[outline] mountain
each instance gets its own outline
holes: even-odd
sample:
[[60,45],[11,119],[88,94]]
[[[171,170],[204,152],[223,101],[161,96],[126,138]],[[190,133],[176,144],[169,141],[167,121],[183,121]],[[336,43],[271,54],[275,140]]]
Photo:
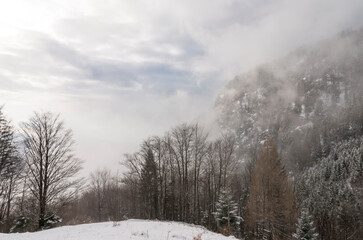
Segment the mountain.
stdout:
[[363,30],[358,31],[346,31],[333,38],[325,40],[315,45],[302,47],[283,58],[260,66],[249,72],[237,76],[231,81],[227,85],[218,96],[215,105],[215,109],[218,114],[218,125],[225,132],[235,135],[238,142],[238,154],[244,162],[254,159],[263,141],[267,135],[273,136],[279,147],[279,151],[289,171],[299,171],[314,164],[317,160],[328,155],[332,146],[341,141],[363,135]]
[[140,239],[161,240],[176,240],[189,239],[202,240],[206,239],[211,240],[232,240],[236,238],[232,237],[226,237],[220,234],[214,233],[211,232],[202,227],[188,224],[173,222],[147,221],[148,220],[125,220],[127,221],[115,222],[108,222],[70,226],[61,227],[49,230],[31,233],[9,234],[0,234],[0,239],[5,240],[47,240],[51,239],[56,240],[97,240],[132,239],[136,240]]

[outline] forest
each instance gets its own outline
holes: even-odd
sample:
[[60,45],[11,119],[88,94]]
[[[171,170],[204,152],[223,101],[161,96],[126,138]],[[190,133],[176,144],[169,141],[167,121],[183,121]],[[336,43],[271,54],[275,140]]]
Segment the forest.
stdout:
[[185,123],[177,125],[160,136],[151,136],[141,143],[138,151],[124,155],[120,162],[120,169],[127,169],[121,174],[109,169],[98,169],[85,178],[78,177],[83,161],[76,156],[72,131],[65,125],[61,115],[50,112],[36,112],[17,129],[9,122],[4,110],[0,108],[0,231],[5,232],[37,231],[63,225],[110,221],[120,221],[131,218],[150,219],[165,221],[179,221],[204,226],[211,230],[243,239],[362,239],[363,235],[363,74],[362,68],[363,56],[363,31],[343,32],[337,37],[313,46],[299,49],[281,60],[261,66],[250,72],[238,76],[225,87],[217,98],[214,110],[217,116],[218,134],[212,133],[200,123]]
[[309,234],[316,235],[321,239],[359,239],[362,235],[362,211],[361,207],[362,191],[363,138],[350,139],[335,145],[329,155],[319,160],[317,164],[298,175],[287,171],[278,153],[276,144],[272,138],[267,138],[258,151],[258,158],[252,162],[240,162],[236,154],[237,142],[233,136],[225,135],[209,141],[208,134],[199,125],[183,124],[176,127],[161,137],[156,136],[145,140],[137,153],[126,155],[123,164],[129,170],[124,176],[117,175],[106,169],[93,172],[87,180],[75,177],[81,166],[81,162],[73,155],[71,132],[65,128],[57,116],[50,113],[37,114],[23,126],[22,149],[18,149],[16,133],[1,114],[1,227],[4,232],[31,231],[50,228],[62,224],[75,224],[106,221],[118,221],[130,218],[152,219],[181,221],[205,226],[209,229],[228,235],[232,234],[238,237],[257,239],[291,239],[298,223],[308,227]]

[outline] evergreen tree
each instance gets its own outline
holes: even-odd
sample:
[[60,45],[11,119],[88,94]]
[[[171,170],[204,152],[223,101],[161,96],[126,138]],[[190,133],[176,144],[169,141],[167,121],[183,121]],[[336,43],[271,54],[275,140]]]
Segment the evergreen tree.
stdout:
[[43,229],[48,229],[52,228],[58,223],[62,222],[62,218],[61,218],[53,213],[48,213],[45,218],[44,221],[44,225]]
[[15,132],[14,128],[4,115],[2,111],[2,107],[0,105],[0,231],[8,231],[8,227],[10,226],[12,221],[11,216],[11,210],[13,206],[13,201],[15,198],[21,177],[20,176],[23,170],[23,162],[18,151],[18,146],[16,142]]
[[146,154],[141,174],[141,194],[144,203],[145,217],[149,218],[149,219],[158,217],[158,194],[157,171],[157,167],[152,150],[149,148]]
[[226,235],[230,235],[234,230],[238,230],[239,228],[240,223],[242,219],[238,214],[238,205],[232,199],[232,197],[229,191],[225,190],[221,190],[218,201],[217,200],[216,207],[216,212],[214,213],[217,224],[221,232]]
[[363,137],[358,138],[353,138],[347,141],[343,141],[332,146],[329,155],[320,159],[316,165],[306,170],[296,181],[296,188],[299,195],[298,200],[299,208],[308,208],[314,219],[315,224],[321,238],[324,239],[328,237],[333,240],[344,239],[360,239],[363,232],[362,221],[363,217],[362,206],[362,190],[361,185],[363,177],[362,173],[363,171]]
[[15,141],[15,135],[14,130],[9,121],[7,120],[2,112],[2,108],[0,105],[0,180],[2,181],[10,176],[14,170],[14,168],[18,159],[17,156],[17,151]]
[[301,214],[301,216],[299,220],[298,219],[298,224],[296,232],[293,235],[294,238],[300,240],[316,240],[318,235],[319,234],[315,233],[315,228],[313,225],[313,221],[310,219],[312,218],[309,214],[307,210],[303,210]]
[[10,230],[10,233],[21,232],[23,232],[26,228],[29,222],[29,218],[22,215],[18,217],[15,220],[13,225]]

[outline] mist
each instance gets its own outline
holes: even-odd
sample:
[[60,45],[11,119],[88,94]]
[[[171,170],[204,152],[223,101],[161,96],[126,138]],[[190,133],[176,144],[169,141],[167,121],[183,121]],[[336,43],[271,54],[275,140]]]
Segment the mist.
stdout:
[[[77,144],[76,151],[85,162],[85,172],[104,166],[118,168],[123,154],[135,151],[143,140],[149,136],[162,133],[171,127],[183,122],[199,119],[201,115],[209,116],[217,96],[225,84],[237,75],[248,71],[261,64],[283,56],[298,47],[317,42],[335,35],[342,30],[359,28],[363,21],[361,12],[363,5],[362,1],[310,1],[197,1],[172,2],[168,1],[109,1],[105,4],[94,1],[65,3],[61,1],[38,2],[34,4],[24,1],[15,1],[6,4],[1,8],[0,63],[1,104],[5,105],[4,110],[14,124],[26,121],[33,111],[48,110],[61,113],[68,126],[73,129]],[[98,138],[93,138],[92,130]]]
[[363,240],[363,163],[363,0],[219,0],[181,1],[159,0],[89,0],[85,1],[37,0],[14,0],[2,3],[0,13],[0,239],[50,239],[75,240],[97,238],[105,240],[124,239],[250,239]]

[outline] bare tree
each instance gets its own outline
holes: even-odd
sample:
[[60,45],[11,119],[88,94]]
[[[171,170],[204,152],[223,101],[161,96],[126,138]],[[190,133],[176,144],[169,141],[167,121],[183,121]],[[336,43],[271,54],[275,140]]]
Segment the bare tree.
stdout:
[[272,139],[268,137],[263,146],[263,148],[256,162],[252,173],[249,194],[247,221],[250,231],[251,238],[256,239],[291,239],[291,235],[293,231],[294,221],[294,194],[288,180],[288,176],[286,172],[283,164],[277,152],[277,147]]
[[222,188],[226,189],[228,184],[228,178],[231,173],[236,166],[237,160],[235,156],[234,157],[234,152],[236,147],[236,143],[235,138],[231,135],[222,135],[221,138],[217,139],[214,144],[214,145],[218,160],[218,188],[217,190],[218,196],[221,189]]
[[106,200],[106,195],[108,189],[111,181],[111,173],[110,171],[105,169],[106,170],[98,170],[92,173],[91,174],[91,184],[90,189],[96,197],[97,211],[97,218],[99,222],[103,219],[102,217],[104,213]]
[[172,145],[170,146],[174,154],[175,159],[177,164],[177,169],[179,180],[179,206],[181,214],[181,221],[190,221],[189,217],[190,204],[189,199],[190,195],[189,188],[189,171],[191,167],[192,155],[193,131],[193,127],[185,123],[180,125],[173,129],[171,133],[172,139]]
[[37,201],[39,217],[38,228],[41,229],[44,227],[46,214],[53,210],[50,206],[56,206],[61,207],[75,196],[75,190],[79,185],[81,180],[75,176],[81,170],[81,161],[74,156],[73,149],[74,142],[72,138],[72,131],[65,128],[63,121],[59,119],[59,115],[48,112],[43,113],[36,113],[30,118],[28,122],[22,124],[22,129],[24,148],[24,156],[27,169],[28,186],[31,193]]
[[194,127],[194,133],[193,150],[194,154],[193,183],[193,222],[199,224],[201,219],[200,212],[200,181],[201,169],[202,165],[204,162],[207,151],[207,140],[208,134],[204,132],[203,128],[201,128],[197,123]]

